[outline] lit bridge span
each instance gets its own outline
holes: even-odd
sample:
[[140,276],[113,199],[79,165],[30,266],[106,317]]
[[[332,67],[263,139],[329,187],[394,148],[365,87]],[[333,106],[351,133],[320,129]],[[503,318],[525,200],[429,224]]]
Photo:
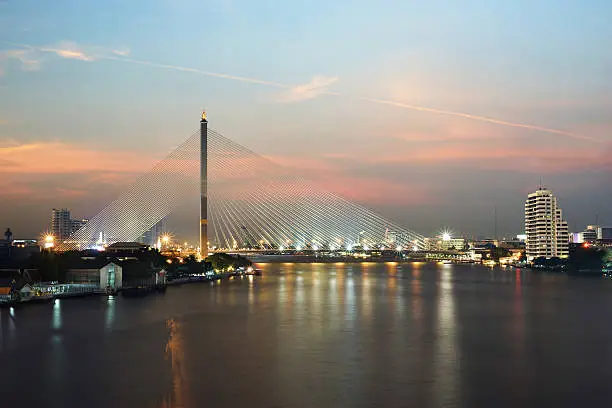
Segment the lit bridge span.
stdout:
[[[270,249],[320,249],[337,250],[354,247],[383,246],[412,250],[424,248],[424,237],[385,218],[371,210],[331,192],[235,142],[214,130],[208,129],[206,154],[208,167],[207,189],[208,193],[208,247],[215,251],[223,250],[232,251],[239,248]],[[95,247],[103,243],[136,241],[159,222],[178,208],[186,200],[195,200],[200,189],[200,132],[196,132],[150,170],[60,246],[64,249],[83,249]],[[193,214],[195,224],[199,219],[198,214]]]

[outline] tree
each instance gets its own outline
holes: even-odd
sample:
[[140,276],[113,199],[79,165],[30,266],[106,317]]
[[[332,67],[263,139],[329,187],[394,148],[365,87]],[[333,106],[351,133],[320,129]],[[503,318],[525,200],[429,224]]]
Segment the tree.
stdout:
[[586,247],[580,246],[571,253],[568,260],[568,271],[576,273],[601,273],[604,265],[608,256],[607,251],[603,249],[591,247]]
[[217,253],[207,256],[206,261],[210,263],[215,270],[225,270],[230,266],[235,268],[240,267],[246,267],[251,265],[251,262],[247,259],[243,257],[238,255],[234,256],[223,253]]

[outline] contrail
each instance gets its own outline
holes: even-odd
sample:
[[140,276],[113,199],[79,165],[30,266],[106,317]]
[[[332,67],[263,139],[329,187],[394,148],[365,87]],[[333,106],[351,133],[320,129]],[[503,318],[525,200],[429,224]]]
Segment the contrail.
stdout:
[[[443,110],[424,106],[408,104],[396,101],[375,98],[364,96],[357,96],[356,99],[372,103],[397,107],[411,110],[456,117],[498,125],[502,126],[526,129],[546,133],[566,136],[581,140],[599,143],[603,143],[603,141],[592,137],[566,131],[523,123],[509,121],[461,112]],[[127,57],[116,57],[107,55],[105,56],[96,56],[96,59],[103,59],[130,63],[171,70],[193,73],[206,76],[268,86],[283,89],[292,89],[296,87],[282,83],[241,76],[201,70],[193,68],[179,66],[129,58]],[[51,52],[58,53],[54,49],[34,47],[30,45],[15,43],[4,41],[4,43],[23,47],[43,52]],[[350,97],[334,92],[321,90],[318,94],[333,96],[339,96]]]
[[[471,114],[463,112],[457,112],[437,109],[423,106],[407,104],[395,101],[374,98],[370,97],[360,96],[357,99],[373,103],[397,107],[412,110],[436,114],[459,117],[466,119],[504,126],[532,130],[552,134],[556,134],[593,142],[602,143],[599,139],[566,131],[533,125],[524,123],[513,122]],[[128,58],[107,56],[102,58],[111,60],[127,62],[161,68],[194,73],[202,75],[238,81],[270,86],[285,89],[291,89],[295,87],[281,83],[240,76],[219,73],[184,67]],[[333,96],[343,96],[342,94],[329,91],[323,91],[318,94]]]
[[454,116],[499,125],[526,129],[543,132],[562,135],[595,142],[602,142],[601,140],[587,136],[565,131],[527,124],[515,122],[511,122],[503,120],[475,115],[461,112],[448,111],[416,105],[412,105],[394,101],[365,97],[358,97],[358,99],[374,103],[393,106],[413,110],[426,112],[450,116]]
[[184,67],[141,60],[124,57],[102,56],[98,58],[103,59],[126,62],[160,68],[194,73],[207,76],[232,80],[281,88],[286,89],[290,89],[293,87],[291,86],[275,82],[246,77],[227,74],[205,71],[193,68]]

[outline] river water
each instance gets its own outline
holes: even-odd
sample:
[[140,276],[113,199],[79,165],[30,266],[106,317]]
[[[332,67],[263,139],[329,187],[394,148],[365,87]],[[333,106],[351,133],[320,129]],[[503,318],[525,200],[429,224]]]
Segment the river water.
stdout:
[[612,407],[612,281],[463,265],[373,263],[355,264],[284,264],[259,264],[265,275],[222,282],[169,287],[166,293],[140,299],[93,297],[0,311],[0,407],[416,407]]

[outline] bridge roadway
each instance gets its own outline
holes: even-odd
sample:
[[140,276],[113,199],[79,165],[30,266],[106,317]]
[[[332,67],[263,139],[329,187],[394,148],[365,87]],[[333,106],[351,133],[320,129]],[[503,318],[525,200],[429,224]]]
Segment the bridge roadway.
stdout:
[[[385,261],[411,260],[416,261],[440,261],[449,260],[463,262],[470,262],[474,261],[472,254],[467,251],[407,251],[379,250],[359,251],[348,253],[345,251],[326,251],[322,250],[314,251],[282,251],[266,249],[241,249],[224,252],[225,253],[244,256],[248,258],[255,258],[259,260],[282,260],[300,262],[310,262],[314,260],[318,262],[347,261],[359,261],[363,260],[372,261],[378,260]],[[215,250],[210,253],[218,252],[223,253],[224,251]]]

